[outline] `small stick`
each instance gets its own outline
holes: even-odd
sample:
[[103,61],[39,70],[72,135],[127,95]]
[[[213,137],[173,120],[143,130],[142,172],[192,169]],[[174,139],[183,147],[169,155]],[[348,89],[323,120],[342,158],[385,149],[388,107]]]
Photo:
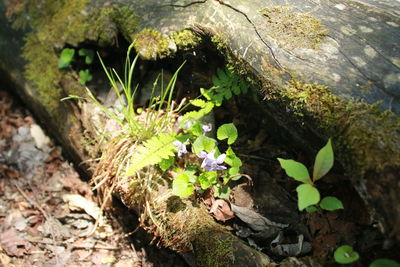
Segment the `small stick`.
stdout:
[[[119,250],[120,248],[118,247],[110,246],[86,244],[73,244],[71,245],[73,249],[76,248],[81,249],[79,248],[88,249],[96,249],[115,250]],[[54,245],[54,243],[52,242],[41,240],[32,240],[28,239],[28,241],[32,243],[49,244]],[[58,245],[62,245],[60,242]]]
[[47,220],[49,220],[49,215],[47,213],[36,201],[29,197],[17,183],[11,180],[10,181],[16,188],[20,193],[28,202],[39,210],[43,215],[46,219]]

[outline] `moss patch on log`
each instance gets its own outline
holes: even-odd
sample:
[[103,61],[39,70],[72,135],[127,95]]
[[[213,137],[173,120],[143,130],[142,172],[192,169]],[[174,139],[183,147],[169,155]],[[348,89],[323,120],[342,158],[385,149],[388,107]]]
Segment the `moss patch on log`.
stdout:
[[54,1],[50,0],[42,1],[35,0],[25,2],[23,6],[14,7],[8,6],[14,12],[9,15],[15,17],[14,26],[23,27],[29,24],[32,30],[27,36],[23,51],[23,56],[27,61],[25,76],[32,83],[43,100],[43,104],[50,114],[55,115],[60,103],[61,98],[69,94],[81,95],[84,91],[77,79],[72,76],[70,72],[57,68],[58,52],[67,44],[75,47],[86,41],[94,41],[100,46],[110,45],[115,42],[118,32],[120,32],[130,41],[140,22],[140,18],[134,13],[133,9],[127,6],[106,5],[92,10],[88,7],[89,0]]
[[[370,104],[362,102],[346,102],[330,92],[329,87],[292,80],[285,87],[280,89],[270,88],[265,89],[264,93],[267,99],[282,101],[301,121],[310,120],[315,127],[327,136],[333,136],[336,149],[339,153],[341,163],[345,166],[352,176],[362,178],[368,171],[382,172],[386,169],[395,167],[400,169],[400,136],[398,130],[400,127],[400,118],[394,113],[390,111],[384,111],[380,109],[380,103]],[[390,162],[388,159],[389,154],[391,158]]]
[[62,76],[62,74],[58,67],[57,63],[58,59],[51,45],[39,41],[37,36],[33,34],[29,34],[25,39],[25,43],[23,56],[28,62],[25,72],[26,78],[38,89],[37,91],[40,96],[42,102],[52,115],[59,106],[59,102],[62,96],[60,89],[58,84]]
[[306,13],[298,13],[294,12],[292,7],[288,6],[277,6],[270,8],[265,8],[260,11],[261,14],[265,19],[267,25],[265,26],[269,36],[279,41],[283,47],[294,48],[298,47],[316,49],[326,36],[327,36],[328,32],[318,19]]
[[146,28],[141,31],[133,36],[135,41],[134,45],[136,52],[140,54],[141,58],[148,60],[162,59],[169,56],[176,51],[176,45],[169,37],[154,29],[148,29]]
[[194,49],[200,44],[202,40],[201,37],[196,34],[191,30],[187,29],[178,32],[174,32],[171,36],[171,37],[174,41],[178,49],[181,50],[186,51]]

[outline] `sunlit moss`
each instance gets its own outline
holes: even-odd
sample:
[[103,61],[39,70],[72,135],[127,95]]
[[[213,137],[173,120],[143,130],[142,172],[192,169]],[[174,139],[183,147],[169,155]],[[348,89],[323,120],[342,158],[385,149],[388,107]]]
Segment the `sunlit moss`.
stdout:
[[154,29],[144,29],[138,33],[134,35],[134,41],[135,41],[134,45],[135,49],[140,55],[143,59],[152,60],[161,59],[169,56],[176,51],[176,47],[173,41],[169,39],[169,38],[158,31]]
[[136,30],[139,24],[139,18],[130,7],[119,7],[115,5],[108,5],[100,8],[92,9],[88,8],[89,0],[56,1],[48,0],[34,0],[25,2],[23,6],[13,9],[13,15],[16,19],[15,26],[22,26],[29,24],[32,30],[27,37],[23,50],[23,57],[27,60],[25,76],[35,87],[47,109],[52,113],[56,110],[62,97],[71,94],[80,95],[84,89],[79,85],[77,80],[68,71],[59,69],[57,65],[59,51],[66,45],[77,46],[81,43],[88,41],[96,42],[100,46],[113,44],[119,31],[127,37],[131,36]]
[[[265,94],[266,98],[271,100],[278,101],[285,103],[291,112],[305,121],[307,120],[318,129],[327,136],[334,137],[334,143],[340,160],[347,170],[352,173],[354,177],[362,178],[365,173],[369,171],[379,172],[391,167],[395,167],[400,168],[400,136],[398,130],[400,127],[400,118],[394,112],[381,110],[379,103],[373,104],[346,102],[337,96],[331,93],[329,87],[313,84],[306,83],[299,81],[291,80],[285,87],[278,90],[272,89],[266,89]],[[390,155],[391,160],[388,160],[388,155]]]
[[202,39],[192,31],[186,29],[181,31],[173,33],[171,37],[174,41],[178,49],[184,51],[193,49],[199,45]]
[[291,48],[299,47],[316,49],[323,39],[327,36],[328,32],[318,19],[306,13],[298,13],[294,12],[292,7],[288,6],[277,6],[270,8],[265,8],[260,11],[266,22],[266,30],[269,36],[278,40],[284,46]]

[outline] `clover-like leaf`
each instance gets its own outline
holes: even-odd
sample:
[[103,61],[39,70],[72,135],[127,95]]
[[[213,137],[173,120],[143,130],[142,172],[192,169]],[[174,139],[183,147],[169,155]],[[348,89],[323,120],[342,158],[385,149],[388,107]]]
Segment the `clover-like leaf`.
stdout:
[[314,183],[316,181],[322,177],[327,174],[332,167],[334,162],[334,155],[331,143],[331,140],[329,139],[326,145],[322,148],[321,149],[316,156],[314,165],[313,174],[313,179]]
[[341,264],[348,264],[356,261],[359,259],[359,255],[358,252],[354,251],[352,247],[347,245],[345,245],[337,248],[334,253],[334,257],[335,261]]
[[233,123],[227,123],[229,124],[224,124],[219,127],[217,131],[217,138],[220,140],[228,139],[228,143],[229,145],[233,143],[234,143],[238,136],[238,132],[237,129]]
[[61,68],[65,68],[69,66],[72,62],[75,53],[75,49],[71,48],[64,48],[61,53],[58,62],[58,67]]
[[313,182],[310,180],[310,176],[308,171],[306,167],[301,163],[293,160],[289,160],[280,158],[278,158],[278,162],[279,161],[281,166],[285,171],[288,176],[298,181],[311,184]]
[[317,204],[320,200],[320,196],[319,192],[313,185],[309,184],[300,184],[296,189],[296,190],[298,194],[298,207],[300,211],[301,211],[309,206]]
[[206,136],[200,135],[193,143],[192,145],[192,149],[193,153],[197,154],[201,152],[202,151],[211,152],[216,146],[216,140],[215,140],[212,138]]
[[182,173],[175,177],[172,184],[172,193],[175,195],[182,197],[187,197],[191,195],[194,191],[194,185],[189,182],[189,178],[190,179],[188,175],[184,173]]
[[322,209],[326,210],[331,211],[339,209],[344,209],[344,207],[342,203],[338,198],[330,196],[326,196],[328,197],[324,197],[321,201],[320,204],[319,204]]

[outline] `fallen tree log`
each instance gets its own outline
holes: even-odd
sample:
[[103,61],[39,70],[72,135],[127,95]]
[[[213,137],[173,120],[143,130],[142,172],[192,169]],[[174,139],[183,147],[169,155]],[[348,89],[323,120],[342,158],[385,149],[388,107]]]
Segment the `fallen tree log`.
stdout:
[[[1,71],[18,87],[18,93],[32,108],[73,158],[82,161],[96,156],[96,151],[81,145],[86,142],[81,120],[82,114],[79,107],[58,100],[71,94],[82,94],[82,87],[74,76],[59,69],[57,65],[59,52],[66,46],[78,47],[85,43],[93,43],[100,47],[114,45],[120,32],[128,41],[137,40],[136,49],[144,59],[151,60],[172,57],[180,50],[192,49],[200,43],[212,44],[229,63],[241,74],[260,89],[265,99],[265,110],[293,135],[302,148],[308,148],[312,154],[326,137],[332,137],[339,161],[350,176],[355,187],[379,223],[383,232],[395,239],[400,240],[400,212],[395,204],[400,200],[400,190],[398,182],[400,170],[400,144],[398,114],[400,107],[398,46],[399,42],[399,32],[398,5],[391,2],[377,4],[370,1],[289,1],[287,6],[280,5],[278,1],[244,1],[240,4],[229,1],[145,1],[122,1],[121,6],[106,4],[100,1],[75,0],[68,4],[63,1],[45,4],[44,8],[37,8],[37,1],[31,1],[21,7],[9,1],[7,11],[9,16],[16,16],[16,24],[30,24],[30,29],[23,40],[24,32],[13,30],[5,16],[5,7],[2,5],[1,28]],[[194,32],[180,31],[190,27]],[[375,105],[376,101],[382,101],[381,106]]]

